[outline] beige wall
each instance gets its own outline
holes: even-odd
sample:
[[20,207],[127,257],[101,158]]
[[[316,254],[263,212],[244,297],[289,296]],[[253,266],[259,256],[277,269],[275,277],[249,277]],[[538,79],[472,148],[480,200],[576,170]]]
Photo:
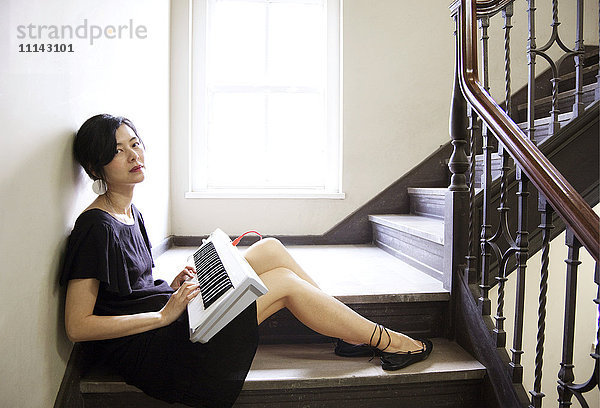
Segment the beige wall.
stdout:
[[[0,115],[2,124],[0,158],[0,251],[2,284],[0,290],[0,407],[52,407],[72,346],[66,338],[62,321],[62,294],[57,284],[59,256],[76,215],[93,199],[90,181],[75,168],[71,155],[71,144],[74,133],[84,120],[96,113],[105,112],[129,116],[138,127],[147,145],[148,180],[136,195],[136,200],[150,226],[151,239],[156,244],[166,237],[170,228],[168,221],[169,164],[168,147],[169,3],[163,0],[142,1],[128,0],[97,1],[93,0],[33,1],[1,0],[0,5]],[[138,25],[147,26],[147,39],[103,39],[91,45],[85,40],[73,39],[75,52],[71,54],[18,54],[17,49],[19,42],[16,29],[17,25],[82,25],[85,18],[89,25],[128,24],[130,17]]]
[[[173,25],[172,58],[172,110],[171,169],[172,231],[173,235],[201,235],[210,233],[217,226],[232,235],[254,228],[265,234],[320,234],[328,230],[420,162],[448,139],[448,119],[453,70],[453,51],[452,22],[446,2],[408,2],[393,0],[348,0],[344,2],[343,21],[343,190],[346,194],[345,200],[314,199],[184,199],[188,184],[188,138],[186,90],[186,68],[182,65],[186,58],[185,26]],[[177,0],[173,2],[173,17],[185,13],[185,1]]]

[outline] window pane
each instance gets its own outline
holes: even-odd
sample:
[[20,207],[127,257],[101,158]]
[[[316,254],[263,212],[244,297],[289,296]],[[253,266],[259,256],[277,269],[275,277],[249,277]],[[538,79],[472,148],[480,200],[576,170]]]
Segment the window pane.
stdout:
[[266,4],[258,2],[230,1],[218,1],[213,3],[214,7],[210,27],[209,40],[208,81],[213,84],[240,84],[263,83],[265,72]]
[[268,150],[267,161],[270,165],[268,180],[270,184],[277,185],[304,186],[309,185],[324,186],[325,180],[325,156],[326,140],[324,132],[323,97],[318,94],[294,94],[278,93],[269,95],[268,104]]
[[268,75],[272,84],[284,84],[316,87],[323,87],[323,77],[325,70],[325,32],[323,7],[319,5],[284,3],[275,3],[270,5],[269,10],[268,43]]
[[210,107],[210,116],[208,130],[208,144],[209,170],[208,181],[209,185],[226,186],[232,186],[256,184],[257,178],[263,171],[261,167],[264,163],[265,121],[265,100],[262,94],[218,93],[209,99]]
[[205,75],[202,81],[205,85],[203,99],[198,104],[206,121],[199,129],[204,129],[202,146],[206,153],[205,173],[199,189],[240,188],[294,188],[331,189],[331,147],[337,145],[329,140],[326,95],[336,93],[327,88],[328,43],[327,38],[327,6],[325,0],[208,0]]

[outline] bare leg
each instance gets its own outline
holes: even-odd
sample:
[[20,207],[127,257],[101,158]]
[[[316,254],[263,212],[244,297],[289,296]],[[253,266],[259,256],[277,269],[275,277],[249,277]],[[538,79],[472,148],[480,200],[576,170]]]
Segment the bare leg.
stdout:
[[272,238],[266,238],[257,242],[248,248],[244,254],[244,257],[259,276],[265,272],[280,267],[287,268],[293,272],[302,279],[309,283],[314,287],[319,288],[318,284],[304,270],[295,260],[284,246],[279,240]]
[[[284,307],[288,308],[300,321],[310,328],[326,336],[337,337],[356,344],[363,343],[370,344],[372,335],[376,327],[376,324],[361,316],[336,299],[326,294],[287,268],[279,267],[271,270],[262,272],[261,279],[269,289],[268,293],[260,297],[257,301],[257,316],[259,324],[271,315]],[[391,352],[404,351],[417,351],[422,349],[422,344],[400,333],[389,330],[391,342],[385,351]],[[385,348],[389,342],[385,336],[380,343],[380,348]],[[379,338],[377,333],[372,341],[373,347]]]

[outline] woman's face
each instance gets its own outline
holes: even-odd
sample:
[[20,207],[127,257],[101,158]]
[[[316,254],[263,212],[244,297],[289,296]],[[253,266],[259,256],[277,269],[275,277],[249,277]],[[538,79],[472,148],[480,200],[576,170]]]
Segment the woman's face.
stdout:
[[134,185],[144,180],[145,176],[144,157],[144,150],[139,140],[131,128],[123,123],[116,131],[117,152],[113,159],[104,168],[105,179],[109,188],[113,188],[119,185]]

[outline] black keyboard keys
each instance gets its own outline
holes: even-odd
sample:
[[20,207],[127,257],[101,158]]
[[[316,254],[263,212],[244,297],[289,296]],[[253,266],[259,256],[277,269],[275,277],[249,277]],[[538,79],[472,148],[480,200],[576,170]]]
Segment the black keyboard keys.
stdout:
[[233,286],[229,277],[212,242],[209,242],[197,250],[194,254],[194,261],[198,279],[199,287],[204,305],[205,310],[228,291]]

